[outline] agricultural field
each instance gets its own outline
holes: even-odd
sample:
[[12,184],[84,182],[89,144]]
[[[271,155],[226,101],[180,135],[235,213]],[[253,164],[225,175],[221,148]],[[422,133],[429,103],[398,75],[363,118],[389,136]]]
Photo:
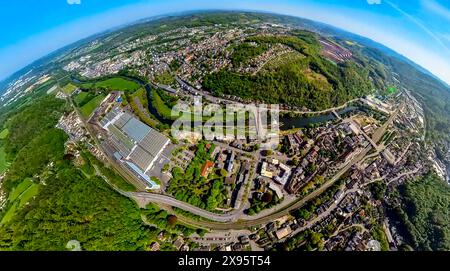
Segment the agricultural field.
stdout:
[[8,135],[9,134],[9,130],[7,129],[5,129],[1,131],[0,134],[0,140],[1,140],[5,139]]
[[73,93],[73,90],[74,92],[77,88],[76,86],[70,83],[68,84],[62,88],[62,90],[65,94],[69,95]]
[[105,98],[106,97],[104,94],[100,94],[92,99],[81,107],[80,110],[80,111],[83,116],[83,117],[88,118],[93,112],[100,104]]
[[111,90],[130,91],[134,91],[139,89],[140,85],[135,82],[125,79],[117,77],[116,78],[112,78],[94,83],[86,83],[81,85],[81,87],[88,89],[101,89],[108,90],[113,91]]
[[19,210],[38,193],[38,188],[39,188],[38,184],[33,183],[31,179],[26,178],[11,192],[8,198],[8,203],[10,206],[1,221],[0,224],[3,224],[11,220],[15,213]]

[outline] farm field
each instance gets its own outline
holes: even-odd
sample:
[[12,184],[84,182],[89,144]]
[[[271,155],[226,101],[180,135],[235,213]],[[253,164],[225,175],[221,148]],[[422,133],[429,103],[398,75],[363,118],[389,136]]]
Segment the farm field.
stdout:
[[11,193],[8,198],[8,202],[12,204],[2,219],[0,223],[1,225],[11,220],[16,212],[35,196],[37,195],[39,187],[38,184],[32,183],[31,179],[27,178],[22,181]]
[[87,83],[82,85],[83,88],[94,89],[118,90],[125,91],[134,91],[139,89],[140,85],[135,82],[121,78],[116,77],[118,78],[112,78],[94,83]]
[[9,132],[9,131],[8,129],[4,129],[4,130],[0,132],[0,140],[4,139],[8,136]]
[[92,99],[87,103],[80,108],[80,111],[83,116],[83,117],[88,118],[92,113],[100,104],[105,98],[106,96],[103,94],[101,94]]
[[68,84],[62,88],[62,90],[64,93],[69,95],[73,93],[74,89],[75,91],[77,87],[74,85],[70,83]]

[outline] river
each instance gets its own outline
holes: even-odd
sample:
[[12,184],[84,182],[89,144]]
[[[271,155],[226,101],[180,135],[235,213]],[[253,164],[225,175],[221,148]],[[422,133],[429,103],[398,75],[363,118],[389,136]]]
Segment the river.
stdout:
[[[307,128],[312,125],[321,124],[337,120],[336,116],[331,113],[308,117],[298,116],[294,117],[290,117],[286,115],[282,118],[280,115],[281,131],[288,130],[295,128]],[[156,109],[152,104],[153,97],[152,92],[152,87],[141,79],[130,76],[121,75],[117,76],[128,80],[132,80],[140,85],[145,88],[147,95],[148,101],[148,110],[157,120],[163,124],[171,125],[173,121],[164,118],[160,116]],[[337,111],[338,114],[342,116],[347,114],[354,113],[358,111],[364,111],[364,108],[356,106],[349,106]],[[77,84],[88,83],[93,83],[96,81],[82,81],[73,76],[71,78],[73,82]]]
[[[307,128],[311,125],[318,124],[324,124],[331,121],[335,121],[337,119],[336,116],[331,113],[326,114],[318,115],[317,116],[305,117],[297,116],[299,117],[290,117],[286,116],[281,118],[280,116],[281,130],[287,130],[295,128]],[[359,107],[354,106],[350,106],[337,111],[336,112],[341,116],[363,110]]]

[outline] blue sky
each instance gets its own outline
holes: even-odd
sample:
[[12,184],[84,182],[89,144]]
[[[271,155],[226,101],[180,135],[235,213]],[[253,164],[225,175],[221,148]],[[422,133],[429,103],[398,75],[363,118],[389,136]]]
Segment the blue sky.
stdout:
[[429,70],[448,83],[450,83],[450,26],[450,2],[445,0],[280,0],[276,1],[260,0],[230,0],[226,1],[196,0],[190,1],[174,0],[39,0],[16,0],[12,1],[0,1],[0,32],[2,36],[0,42],[0,80],[35,60],[63,46],[104,30],[140,19],[152,16],[174,12],[201,9],[248,9],[274,12],[298,16],[324,22],[373,39],[408,57]]

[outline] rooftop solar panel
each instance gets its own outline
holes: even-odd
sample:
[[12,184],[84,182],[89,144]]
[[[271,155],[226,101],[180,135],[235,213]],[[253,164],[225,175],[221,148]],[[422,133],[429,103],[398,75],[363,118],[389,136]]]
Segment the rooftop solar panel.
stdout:
[[149,132],[150,131],[150,127],[149,127],[135,118],[131,118],[123,127],[122,130],[132,139],[136,142],[140,142]]
[[126,113],[125,113],[117,120],[114,124],[118,127],[116,128],[122,129],[126,124],[132,117],[130,114]]
[[156,131],[152,129],[151,128],[149,132],[139,143],[139,145],[146,150],[151,154],[154,156],[158,156],[157,155],[165,146],[169,140],[168,139],[168,138]]
[[129,160],[135,164],[143,171],[145,171],[155,158],[155,157],[139,146],[137,146],[134,150],[129,156]]

